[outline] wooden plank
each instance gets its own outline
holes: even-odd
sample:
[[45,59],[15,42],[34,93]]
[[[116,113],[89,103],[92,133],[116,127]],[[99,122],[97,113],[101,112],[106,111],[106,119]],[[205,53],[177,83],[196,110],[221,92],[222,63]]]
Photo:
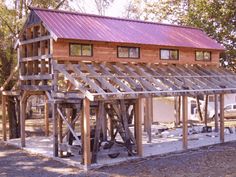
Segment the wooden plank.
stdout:
[[44,85],[22,85],[20,86],[22,90],[38,91],[40,90],[43,91],[51,91],[53,89],[52,86]]
[[19,96],[20,95],[20,91],[16,90],[18,91],[2,91],[2,95],[9,96]]
[[142,119],[144,115],[143,109],[142,98],[138,98],[137,100],[136,98],[135,109],[135,117],[134,121],[135,125],[135,132],[137,151],[137,155],[141,157],[143,156],[143,152],[142,139]]
[[182,96],[182,114],[183,118],[182,116],[183,124],[183,148],[185,151],[188,147],[188,140],[187,142],[188,136],[188,105],[187,96]]
[[50,74],[41,74],[37,75],[22,75],[19,77],[21,81],[22,80],[52,80],[52,75]]
[[215,132],[218,132],[219,131],[219,127],[218,123],[219,119],[218,112],[218,95],[216,94],[214,95],[215,101],[214,99],[215,108],[214,106],[215,110],[215,121],[214,119],[215,123]]
[[53,127],[53,155],[54,157],[58,157],[58,124],[57,117],[58,119],[57,110],[57,104],[53,103],[52,104],[52,111]]
[[44,109],[44,113],[45,127],[45,136],[49,136],[49,104],[46,97],[45,98]]
[[19,42],[19,45],[24,45],[34,43],[36,42],[48,40],[52,38],[50,35],[46,35],[48,36],[42,36],[32,39],[30,39],[22,41]]
[[6,109],[7,111],[6,106],[7,97],[3,95],[2,96],[2,126],[3,140],[6,141],[7,139],[7,132],[6,125],[7,123],[6,118],[7,120],[6,115]]
[[52,54],[44,54],[42,55],[29,57],[25,57],[20,59],[19,61],[21,62],[34,61],[43,60],[48,59],[52,57]]
[[85,166],[89,166],[91,164],[91,160],[90,143],[90,102],[88,98],[85,98],[83,101],[83,117],[82,115],[83,123],[82,128],[83,134],[82,132],[83,144],[83,162]]
[[220,94],[220,142],[223,143],[224,143],[224,94]]

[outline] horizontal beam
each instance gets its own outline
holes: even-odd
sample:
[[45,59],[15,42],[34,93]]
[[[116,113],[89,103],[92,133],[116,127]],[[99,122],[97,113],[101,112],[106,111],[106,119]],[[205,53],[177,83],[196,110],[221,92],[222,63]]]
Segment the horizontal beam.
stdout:
[[30,90],[35,91],[39,91],[37,90],[46,91],[50,91],[54,88],[52,86],[44,85],[21,85],[21,89],[23,90],[27,90],[32,91]]
[[52,37],[49,35],[45,36],[39,37],[36,38],[30,39],[24,41],[20,41],[19,44],[20,45],[24,45],[37,42],[51,39]]
[[47,54],[47,55],[36,56],[23,58],[20,58],[20,62],[35,61],[40,60],[44,60],[50,58],[52,58],[52,55],[51,54]]
[[20,91],[19,90],[17,91],[2,91],[2,95],[11,96],[19,96],[20,95]]
[[52,80],[52,75],[50,74],[41,74],[43,75],[39,74],[40,75],[27,75],[18,77],[21,78],[19,79],[24,81],[27,80]]

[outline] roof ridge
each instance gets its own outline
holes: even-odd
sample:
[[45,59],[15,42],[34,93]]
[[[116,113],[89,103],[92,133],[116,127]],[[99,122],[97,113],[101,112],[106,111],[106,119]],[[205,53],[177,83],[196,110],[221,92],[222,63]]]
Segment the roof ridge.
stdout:
[[74,12],[63,10],[58,10],[50,9],[35,7],[29,7],[30,10],[36,10],[47,11],[59,13],[65,13],[77,15],[86,16],[102,18],[117,20],[126,21],[141,23],[152,24],[157,25],[170,26],[182,28],[186,28],[200,30],[202,31],[202,29],[196,27],[188,26],[179,25],[173,24],[169,24],[157,22],[146,21],[142,20],[138,20],[125,18],[117,17],[105,16],[93,14],[86,13]]

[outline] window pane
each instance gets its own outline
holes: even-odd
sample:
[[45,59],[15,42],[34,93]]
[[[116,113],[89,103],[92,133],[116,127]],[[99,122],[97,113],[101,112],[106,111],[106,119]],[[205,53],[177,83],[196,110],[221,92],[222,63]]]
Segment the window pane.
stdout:
[[178,51],[176,50],[170,50],[170,59],[175,60],[179,59],[178,58]]
[[81,45],[79,44],[70,44],[70,55],[75,56],[81,56]]
[[124,57],[128,58],[129,48],[125,47],[118,47],[118,57],[123,57],[126,58]]
[[162,48],[161,53],[161,59],[169,59],[170,58],[169,53],[170,55],[169,50],[163,50]]
[[211,59],[210,56],[211,58],[210,52],[204,52],[204,60],[210,60]]
[[203,60],[203,52],[196,52],[196,60]]
[[82,45],[82,56],[92,56],[92,46],[90,45]]
[[139,58],[139,48],[129,48],[129,57],[132,58]]

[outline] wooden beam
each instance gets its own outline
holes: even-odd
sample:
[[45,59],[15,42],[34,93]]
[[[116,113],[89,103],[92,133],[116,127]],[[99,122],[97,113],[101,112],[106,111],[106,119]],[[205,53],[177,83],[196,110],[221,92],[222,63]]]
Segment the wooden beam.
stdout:
[[52,111],[53,127],[53,155],[54,157],[58,157],[58,124],[57,117],[58,119],[57,112],[57,105],[56,103],[52,103]]
[[30,57],[25,57],[20,59],[20,62],[35,61],[39,60],[43,60],[51,58],[53,56],[50,54],[44,54],[42,55]]
[[3,95],[2,96],[2,126],[3,140],[6,141],[7,140],[7,136],[6,123],[6,109],[7,111],[6,106],[7,97]]
[[45,91],[51,91],[52,90],[52,86],[44,85],[21,85],[21,89],[23,90],[36,91],[40,91],[38,90]]
[[29,39],[24,41],[20,41],[19,44],[20,45],[24,45],[33,43],[41,41],[44,41],[53,38],[49,35],[45,36],[43,36],[32,39]]
[[146,129],[147,128],[146,130],[148,135],[148,143],[151,143],[152,140],[151,129],[153,117],[152,119],[153,112],[152,103],[152,97],[148,97],[147,99],[146,97],[146,117],[147,125]]
[[21,95],[20,104],[20,118],[21,134],[21,147],[25,147],[26,146],[25,139],[25,126],[26,110],[27,96],[27,92],[24,92],[22,96]]
[[82,128],[83,134],[82,132],[83,138],[82,136],[83,140],[83,162],[85,166],[89,166],[91,164],[91,160],[90,143],[90,102],[88,98],[85,98],[83,101],[83,117],[82,115],[83,123]]
[[45,125],[45,136],[49,136],[49,104],[46,97],[45,96],[44,110]]
[[40,74],[38,75],[23,75],[25,76],[21,75],[20,78],[19,76],[20,80],[24,80],[22,81],[27,80],[52,80],[52,75],[50,74]]
[[135,135],[137,147],[136,146],[137,150],[137,155],[141,157],[143,156],[143,152],[142,139],[142,119],[144,115],[143,107],[142,98],[138,98],[137,100],[136,98],[135,109],[135,117],[134,121],[135,125]]
[[220,94],[220,142],[223,143],[224,141],[224,94]]
[[186,150],[188,146],[188,141],[187,143],[188,135],[188,105],[187,96],[183,96],[182,99],[182,113],[183,119],[182,117],[183,123],[183,149]]
[[219,127],[218,122],[219,118],[218,113],[219,115],[218,110],[218,96],[216,93],[214,96],[215,100],[214,104],[215,102],[215,118],[214,116],[215,122],[215,132],[218,132],[219,131]]

